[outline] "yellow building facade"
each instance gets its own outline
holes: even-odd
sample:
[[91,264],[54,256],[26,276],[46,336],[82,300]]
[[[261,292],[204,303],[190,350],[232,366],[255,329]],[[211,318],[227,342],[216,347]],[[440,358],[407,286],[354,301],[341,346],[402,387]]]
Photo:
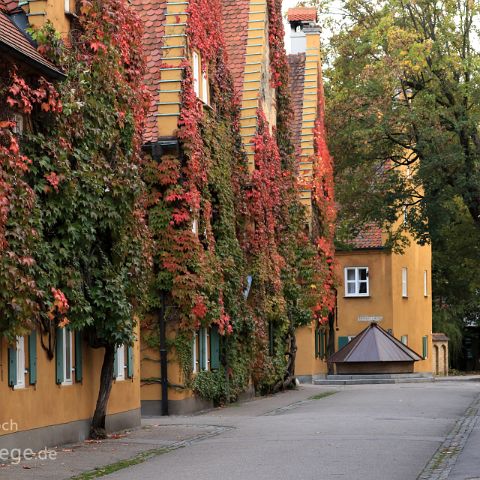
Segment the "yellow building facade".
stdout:
[[431,246],[421,246],[412,242],[401,255],[380,246],[359,248],[348,251],[336,251],[337,273],[340,280],[337,298],[337,313],[335,321],[335,352],[339,349],[366,327],[370,322],[375,322],[417,353],[423,360],[414,363],[415,372],[432,373],[432,308],[431,285]]
[[[214,80],[208,78],[208,68],[199,52],[189,47],[188,34],[188,2],[152,1],[147,8],[144,3],[137,0],[133,2],[143,22],[151,22],[145,33],[145,40],[148,68],[147,83],[154,98],[151,108],[145,139],[145,149],[154,155],[179,154],[177,136],[178,132],[185,64],[191,69],[194,80],[194,89],[204,108],[209,108],[209,90]],[[228,67],[233,77],[234,87],[240,110],[240,135],[250,171],[254,169],[254,140],[258,124],[257,111],[259,107],[264,113],[271,129],[276,123],[276,91],[270,86],[271,74],[268,30],[269,32],[267,0],[222,0],[222,25],[218,26],[222,31],[228,56]],[[200,399],[185,385],[186,381],[174,344],[178,333],[175,322],[167,322],[165,346],[158,345],[152,346],[146,339],[141,345],[141,390],[142,412],[146,414],[183,414],[211,407],[213,402]],[[199,371],[213,369],[218,363],[219,338],[215,328],[203,328],[194,333],[191,364],[193,379]],[[162,349],[167,360],[162,373]],[[253,388],[244,395],[253,395]],[[162,392],[166,392],[167,402]]]

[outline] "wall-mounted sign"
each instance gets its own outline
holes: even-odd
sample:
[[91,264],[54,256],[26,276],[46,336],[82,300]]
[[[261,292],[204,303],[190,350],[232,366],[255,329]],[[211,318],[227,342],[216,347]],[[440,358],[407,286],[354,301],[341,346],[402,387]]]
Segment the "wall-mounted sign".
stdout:
[[358,321],[361,322],[371,322],[369,323],[375,322],[377,323],[383,321],[383,316],[374,316],[360,315],[362,316],[358,316]]

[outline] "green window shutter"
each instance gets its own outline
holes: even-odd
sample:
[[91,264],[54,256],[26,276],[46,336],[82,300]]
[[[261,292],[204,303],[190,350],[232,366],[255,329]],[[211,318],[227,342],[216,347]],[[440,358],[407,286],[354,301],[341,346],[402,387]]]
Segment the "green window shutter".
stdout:
[[133,346],[128,346],[127,349],[127,377],[129,378],[133,378],[134,374],[134,350]]
[[118,371],[118,347],[115,347],[114,363],[113,374],[113,378],[116,379]]
[[200,351],[200,355],[199,360],[200,370],[205,370],[205,365],[206,355],[207,353],[205,347],[205,341],[206,333],[205,328],[201,328],[199,332]]
[[83,338],[82,331],[76,331],[75,334],[75,381],[79,383],[83,381]]
[[315,357],[316,359],[319,355],[319,329],[315,329]]
[[422,339],[423,351],[423,359],[427,359],[428,355],[428,336],[424,336]]
[[28,338],[28,344],[29,366],[29,381],[30,385],[35,385],[37,382],[37,334],[36,330],[31,332]]
[[9,386],[14,387],[17,383],[17,353],[15,348],[12,347],[8,349],[8,382]]
[[339,336],[338,339],[338,350],[339,350],[344,347],[344,346],[348,344],[348,336]]
[[214,325],[211,329],[210,338],[210,360],[211,370],[220,368],[220,336],[218,332],[218,326]]
[[63,329],[57,327],[56,334],[56,383],[61,384],[64,380],[64,369],[63,346]]
[[325,354],[325,333],[323,329],[319,331],[319,354],[320,358],[324,358]]

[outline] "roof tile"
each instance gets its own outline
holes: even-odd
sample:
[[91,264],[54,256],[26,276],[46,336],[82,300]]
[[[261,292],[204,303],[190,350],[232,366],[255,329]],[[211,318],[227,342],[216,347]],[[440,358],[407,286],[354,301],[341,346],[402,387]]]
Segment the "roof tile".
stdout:
[[350,243],[353,248],[357,249],[380,248],[384,247],[382,236],[382,228],[374,224],[366,224],[363,228],[354,239],[352,239]]
[[287,14],[287,18],[289,22],[298,21],[308,21],[317,22],[317,8],[297,7],[288,9]]
[[222,0],[223,6],[223,30],[227,52],[227,60],[229,68],[234,79],[235,92],[239,95],[242,95],[243,85],[243,79],[246,56],[245,58],[248,33],[248,27],[250,0]]
[[29,60],[34,62],[41,68],[52,75],[62,75],[62,73],[50,62],[39,54],[35,48],[26,37],[23,33],[11,20],[5,13],[0,12],[0,45],[3,45],[9,49],[14,51],[26,60]]

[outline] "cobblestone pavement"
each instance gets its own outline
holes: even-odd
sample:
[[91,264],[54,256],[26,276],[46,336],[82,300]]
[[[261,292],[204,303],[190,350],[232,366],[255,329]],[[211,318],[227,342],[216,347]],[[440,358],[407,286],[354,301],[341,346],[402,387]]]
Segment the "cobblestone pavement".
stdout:
[[[478,395],[466,411],[464,415],[455,423],[454,427],[425,468],[418,478],[418,480],[447,480],[455,478],[466,480],[480,480],[480,445],[475,445],[476,455],[476,462],[467,461],[470,465],[462,465],[462,454],[468,442],[472,440],[471,434],[478,422],[480,407],[480,395]],[[458,462],[458,468],[465,472],[459,476],[452,474]]]

